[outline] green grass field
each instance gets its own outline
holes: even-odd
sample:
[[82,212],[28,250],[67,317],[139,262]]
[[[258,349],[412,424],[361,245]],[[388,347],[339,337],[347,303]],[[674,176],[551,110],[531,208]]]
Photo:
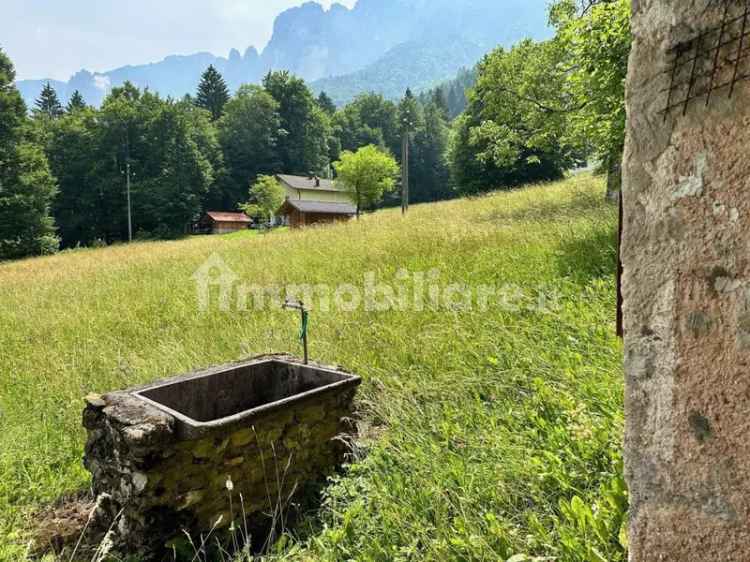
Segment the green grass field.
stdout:
[[262,285],[362,283],[364,272],[376,272],[378,280],[398,284],[397,271],[424,272],[438,268],[440,283],[501,286],[512,298],[485,311],[449,307],[443,310],[366,312],[314,311],[310,326],[311,356],[323,362],[341,364],[365,378],[359,396],[362,419],[362,458],[329,486],[323,505],[277,544],[276,555],[293,560],[507,560],[616,561],[626,559],[621,537],[627,503],[621,473],[622,392],[621,347],[615,336],[615,210],[604,202],[601,180],[584,176],[558,183],[479,198],[413,207],[405,220],[398,210],[383,211],[344,225],[255,236],[201,237],[183,241],[144,243],[70,253],[0,265],[0,561],[24,559],[36,511],[61,495],[86,488],[89,479],[80,462],[85,434],[81,427],[82,397],[260,353],[298,350],[298,317],[284,310],[199,312],[193,272],[216,252],[244,281]]

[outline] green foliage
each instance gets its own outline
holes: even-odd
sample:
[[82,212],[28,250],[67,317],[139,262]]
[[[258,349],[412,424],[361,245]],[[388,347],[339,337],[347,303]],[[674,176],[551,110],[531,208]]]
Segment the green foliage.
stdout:
[[45,154],[39,146],[22,140],[9,151],[3,151],[8,159],[0,163],[0,260],[55,253],[60,245],[55,235],[54,222],[50,215],[50,204],[56,193],[55,181],[50,172]]
[[223,78],[213,65],[209,65],[205,72],[203,73],[199,84],[195,102],[196,105],[210,112],[213,120],[219,119],[222,115],[226,104],[230,98],[229,90]]
[[246,214],[251,217],[267,220],[276,213],[284,202],[285,192],[283,188],[275,177],[267,175],[261,175],[251,186],[249,192],[249,201],[240,207]]
[[566,66],[574,70],[568,74],[567,86],[568,94],[580,109],[570,114],[572,132],[596,154],[600,160],[605,161],[612,155],[620,157],[623,149],[625,130],[625,83],[631,43],[630,22],[630,0],[613,0],[593,3],[583,14],[577,8],[574,0],[561,0],[551,8],[551,20],[557,31],[557,36],[567,57]]
[[172,237],[184,234],[201,213],[203,203],[213,187],[222,162],[218,141],[207,112],[197,109],[190,103],[165,100],[126,83],[122,88],[115,88],[99,110],[91,108],[78,109],[53,122],[47,129],[46,149],[52,169],[60,184],[60,193],[53,206],[64,245],[92,244],[99,240],[109,243],[127,239],[126,170],[129,162],[132,176],[131,194],[134,231],[141,237]]
[[35,102],[35,108],[32,110],[35,116],[51,119],[57,118],[63,115],[64,111],[56,92],[48,81],[42,90],[39,97]]
[[7,152],[11,151],[14,142],[18,140],[21,135],[22,126],[25,121],[26,107],[18,90],[13,86],[15,79],[15,70],[10,60],[0,48],[0,165],[9,158]]
[[410,154],[410,198],[412,203],[418,203],[434,201],[450,198],[452,194],[449,187],[449,171],[446,157],[447,153],[450,131],[446,118],[446,108],[441,103],[439,96],[435,101],[428,104],[424,107],[420,124],[413,136]]
[[59,242],[55,235],[54,223],[49,213],[51,204],[56,192],[55,180],[50,173],[48,163],[43,151],[32,139],[26,126],[26,108],[14,84],[15,73],[12,63],[0,49],[0,260],[53,253],[57,250]]
[[[450,111],[445,93],[442,87],[438,87],[431,91],[430,99],[428,103],[435,105],[439,109],[442,116],[446,120],[450,118]],[[424,102],[423,105],[427,105]]]
[[328,116],[318,104],[303,80],[284,72],[269,72],[263,82],[263,87],[277,103],[281,126],[285,134],[280,136],[278,142],[278,152],[282,167],[286,173],[299,174],[322,173],[329,164],[328,155],[329,151],[328,142],[330,127]]
[[283,165],[278,150],[279,141],[282,134],[279,112],[279,105],[268,92],[257,86],[244,85],[240,88],[237,93],[225,106],[225,115],[218,121],[218,134],[224,157],[226,176],[222,181],[221,192],[222,210],[236,209],[238,203],[245,201],[248,185],[260,175],[282,171]]
[[[334,311],[314,315],[313,357],[324,363],[338,363],[361,375],[358,456],[350,468],[327,487],[323,508],[288,536],[282,559],[327,561],[506,560],[515,555],[581,562],[595,549],[610,562],[627,560],[617,537],[624,504],[620,456],[623,415],[622,350],[613,330],[616,213],[601,200],[602,181],[579,177],[566,182],[474,199],[415,206],[405,219],[395,210],[381,211],[370,220],[259,237],[247,231],[235,235],[71,251],[47,259],[0,265],[0,376],[2,423],[0,440],[0,560],[23,560],[35,519],[29,515],[66,494],[88,489],[91,481],[81,463],[86,434],[81,427],[81,395],[148,383],[172,374],[236,360],[241,353],[259,354],[288,349],[298,330],[298,318],[274,308],[247,315],[214,308],[196,315],[195,287],[189,277],[215,251],[243,279],[270,286],[294,283],[361,285],[365,272],[378,271],[378,281],[401,287],[398,269],[423,273],[437,267],[441,287],[467,283],[520,289],[522,307],[503,306],[488,313],[480,310]],[[553,304],[546,311],[524,305],[546,298]],[[29,416],[29,403],[40,414]]]
[[450,130],[442,98],[437,95],[425,104],[409,93],[398,107],[377,94],[363,94],[338,111],[333,118],[333,133],[343,149],[353,152],[368,145],[373,145],[397,155],[396,160],[401,161],[402,123],[403,118],[408,122],[412,139],[410,155],[410,196],[412,203],[434,201],[450,197],[452,193],[449,188],[446,154]]
[[479,77],[471,99],[470,112],[476,120],[470,131],[470,143],[479,149],[476,157],[483,163],[506,169],[538,166],[544,161],[552,179],[576,162],[577,148],[568,138],[567,119],[568,106],[565,91],[566,74],[560,64],[565,54],[557,41],[535,43],[527,39],[508,51],[499,49],[486,57],[479,66]]
[[539,43],[526,40],[508,51],[500,48],[485,57],[478,67],[478,76],[476,85],[469,95],[469,104],[464,116],[456,121],[450,151],[451,174],[454,187],[460,193],[469,194],[503,186],[511,186],[530,181],[539,181],[557,178],[578,159],[578,147],[570,141],[567,124],[567,100],[564,89],[566,74],[559,64],[565,55],[555,40]]
[[329,96],[325,92],[321,92],[317,98],[317,102],[320,108],[330,116],[334,115],[337,109],[335,104]]
[[159,238],[176,236],[187,233],[191,224],[199,218],[201,211],[201,204],[213,183],[214,171],[211,162],[203,152],[198,138],[202,134],[194,128],[198,122],[189,116],[190,105],[168,102],[160,105],[153,117],[146,125],[149,142],[143,144],[144,157],[139,164],[140,175],[136,175],[133,187],[133,208],[135,224],[142,235]]
[[559,499],[559,514],[555,519],[555,526],[559,534],[560,550],[565,560],[581,560],[587,562],[608,562],[612,560],[604,553],[616,553],[622,560],[627,549],[628,499],[626,484],[622,475],[622,465],[618,465],[615,473],[607,480],[603,480],[599,487],[597,499],[590,505],[578,495],[574,495],[570,500]]
[[357,208],[357,217],[362,209],[371,208],[380,202],[384,194],[392,191],[395,187],[395,180],[399,172],[399,167],[395,159],[389,154],[373,145],[360,148],[356,153],[348,151],[343,152],[339,161],[334,164],[337,175],[337,180],[349,193]]
[[421,121],[421,116],[420,107],[416,99],[410,89],[407,89],[403,98],[398,107],[398,115],[399,129],[402,135],[411,133],[417,129]]
[[398,121],[398,109],[394,104],[377,94],[363,94],[337,112],[333,118],[333,132],[339,141],[342,150],[354,151],[368,145],[376,145],[395,154],[400,154],[401,140]]
[[[96,110],[89,108],[72,111],[53,123],[49,130],[46,151],[51,169],[59,184],[59,192],[54,202],[53,211],[63,245],[67,247],[106,239],[105,221],[111,211],[104,196],[109,190],[109,184],[102,182],[103,169],[106,165],[106,153],[102,141],[102,130],[99,125]],[[122,183],[121,177],[113,176],[113,180]]]
[[624,88],[631,39],[629,25],[630,4],[629,0],[608,0],[588,2],[581,8],[575,0],[560,0],[551,6],[550,19],[557,31],[554,39],[539,44],[526,40],[509,51],[499,49],[486,57],[479,66],[477,84],[470,95],[465,117],[457,122],[450,153],[453,183],[460,193],[473,193],[503,185],[515,185],[523,181],[558,178],[563,171],[593,155],[616,173],[624,142],[625,118]]
[[[476,68],[460,70],[456,78],[449,81],[445,82],[433,89],[423,92],[418,96],[421,103],[425,105],[431,101],[433,101],[441,105],[445,104],[448,112],[447,115],[449,120],[453,120],[466,110],[468,102],[467,97],[467,91],[473,88],[476,84],[477,72]],[[442,98],[442,101],[438,101],[437,98]]]
[[77,90],[75,90],[72,95],[66,108],[66,111],[69,113],[85,109],[87,107],[84,99],[81,93]]

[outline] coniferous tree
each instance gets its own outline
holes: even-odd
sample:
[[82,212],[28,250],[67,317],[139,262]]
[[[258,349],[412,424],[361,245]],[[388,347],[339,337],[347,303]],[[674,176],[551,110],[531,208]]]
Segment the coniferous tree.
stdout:
[[77,90],[75,90],[70,99],[66,109],[67,113],[72,113],[76,111],[81,110],[86,108],[86,104],[84,99],[81,93]]
[[410,154],[410,139],[412,132],[417,129],[419,122],[419,104],[408,87],[405,94],[399,106],[398,113],[399,124],[402,135],[402,153],[401,157],[402,177],[402,213],[408,210],[410,198],[409,194],[410,178],[409,174]]
[[442,87],[437,87],[433,92],[431,101],[442,113],[445,119],[449,119],[449,115],[450,113],[447,101]]
[[226,104],[230,98],[229,90],[223,78],[213,65],[211,64],[203,74],[198,89],[196,99],[196,105],[207,110],[211,113],[213,121],[219,119],[222,115]]
[[332,99],[325,92],[321,92],[317,98],[317,102],[320,108],[330,116],[334,115],[336,112],[336,106]]
[[56,118],[61,116],[64,112],[56,92],[49,82],[47,82],[42,91],[39,98],[35,102],[34,114],[40,116],[51,118]]
[[450,129],[447,120],[447,112],[445,107],[436,102],[431,102],[425,106],[423,112],[424,116],[420,123],[413,140],[413,149],[410,153],[410,162],[412,169],[410,180],[411,201],[420,203],[440,200],[450,198],[452,194],[449,185],[449,174],[446,156]]
[[18,91],[14,85],[15,73],[12,63],[0,49],[0,259],[11,259],[54,252],[60,243],[54,235],[54,225],[49,213],[51,202],[56,192],[55,182],[49,170],[48,162],[42,149],[29,140],[24,122],[26,117],[26,108]]
[[413,132],[417,127],[419,119],[419,108],[418,103],[411,90],[407,88],[404,97],[399,105],[399,124],[402,132]]
[[[441,85],[432,90],[424,92],[419,95],[419,101],[425,106],[431,102],[436,103],[441,106],[444,104],[447,109],[447,118],[451,121],[460,115],[467,107],[466,91],[474,87],[477,77],[477,68],[472,69],[461,69],[456,78]],[[442,97],[442,101],[438,98]]]

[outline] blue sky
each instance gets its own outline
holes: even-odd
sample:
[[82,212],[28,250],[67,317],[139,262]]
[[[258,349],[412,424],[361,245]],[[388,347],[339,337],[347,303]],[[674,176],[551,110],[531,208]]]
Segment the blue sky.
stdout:
[[[77,70],[105,71],[119,66],[157,61],[170,54],[188,54],[200,51],[208,51],[225,57],[232,47],[242,51],[252,45],[261,50],[270,38],[274,18],[283,9],[302,4],[301,0],[3,0],[3,16],[0,20],[0,46],[10,56],[16,67],[17,79],[48,78],[66,80]],[[356,0],[338,0],[350,8]],[[317,0],[327,8],[332,0]]]

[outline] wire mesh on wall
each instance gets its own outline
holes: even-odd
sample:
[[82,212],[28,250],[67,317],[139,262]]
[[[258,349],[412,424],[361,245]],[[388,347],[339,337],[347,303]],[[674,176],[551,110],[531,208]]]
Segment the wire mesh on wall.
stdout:
[[669,67],[670,83],[667,93],[667,103],[663,111],[665,121],[671,112],[679,109],[684,115],[692,103],[703,101],[707,107],[714,95],[733,95],[737,83],[750,78],[750,0],[725,0],[715,9],[720,9],[723,13],[720,25],[704,31],[693,38],[677,45],[670,50],[671,59]]

